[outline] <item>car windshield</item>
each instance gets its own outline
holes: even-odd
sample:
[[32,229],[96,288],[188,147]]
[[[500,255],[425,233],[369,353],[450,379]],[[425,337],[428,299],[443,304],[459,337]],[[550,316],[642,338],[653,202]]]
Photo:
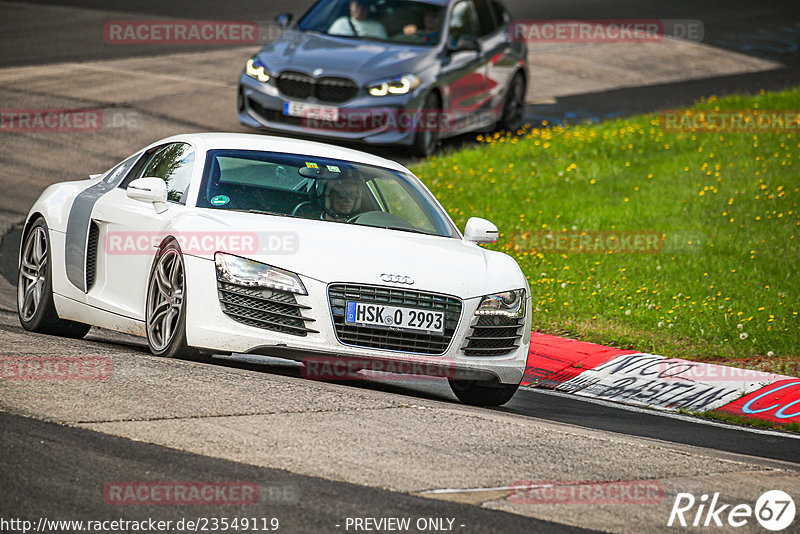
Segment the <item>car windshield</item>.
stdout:
[[444,6],[412,0],[322,0],[316,4],[299,20],[298,29],[305,31],[314,31],[326,34],[358,39],[375,40],[426,46],[433,46],[439,43],[444,19]]
[[201,208],[241,211],[338,223],[360,225],[448,237],[458,237],[455,228],[430,195],[412,175],[380,167],[321,157],[247,150],[213,150],[208,152],[204,172],[196,205]]

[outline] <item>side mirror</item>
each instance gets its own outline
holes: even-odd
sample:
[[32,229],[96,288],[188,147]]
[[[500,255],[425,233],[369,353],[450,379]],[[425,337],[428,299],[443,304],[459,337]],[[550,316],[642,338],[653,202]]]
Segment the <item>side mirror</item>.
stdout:
[[282,13],[275,17],[276,22],[282,29],[286,29],[290,24],[294,16],[290,13]]
[[482,218],[472,217],[467,222],[465,227],[464,236],[466,241],[477,243],[493,243],[497,241],[499,233],[498,228],[491,222]]
[[458,39],[454,47],[450,47],[450,52],[471,51],[480,53],[481,49],[480,42],[476,38],[469,36],[464,36],[458,37]]
[[162,213],[167,210],[167,192],[166,183],[163,179],[154,177],[146,177],[134,180],[128,186],[126,193],[129,198],[139,201],[153,204],[157,213]]

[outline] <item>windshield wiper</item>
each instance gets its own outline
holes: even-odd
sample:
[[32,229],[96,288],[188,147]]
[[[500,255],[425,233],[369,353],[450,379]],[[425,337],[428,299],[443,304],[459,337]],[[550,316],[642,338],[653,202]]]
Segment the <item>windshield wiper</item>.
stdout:
[[380,226],[364,225],[366,226],[370,226],[378,228],[388,229],[412,233],[437,236],[439,234],[436,234],[416,229],[408,228],[397,227],[385,226]]
[[246,212],[251,213],[269,215],[275,216],[290,217],[292,216],[284,213],[280,213],[262,210],[252,209],[250,209]]
[[252,209],[230,209],[226,211],[232,211],[246,213],[250,213],[268,215],[276,216],[291,217],[291,215],[283,213],[274,212],[262,210]]

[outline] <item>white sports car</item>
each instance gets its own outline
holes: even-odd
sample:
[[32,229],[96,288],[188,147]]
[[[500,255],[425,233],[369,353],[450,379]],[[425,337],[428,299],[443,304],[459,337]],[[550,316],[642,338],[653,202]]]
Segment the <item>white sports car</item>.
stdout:
[[521,381],[528,352],[530,325],[529,285],[512,257],[476,246],[497,240],[497,227],[484,219],[470,218],[463,236],[427,188],[402,165],[369,154],[318,143],[255,135],[211,133],[174,136],[146,147],[99,176],[48,186],[31,209],[24,227],[19,258],[18,307],[20,320],[25,330],[81,338],[92,325],[146,337],[153,354],[170,357],[196,354],[249,353],[309,362],[309,358],[361,362],[362,370],[371,362],[414,364],[385,368],[447,377],[456,396],[467,404],[500,405],[511,399]]

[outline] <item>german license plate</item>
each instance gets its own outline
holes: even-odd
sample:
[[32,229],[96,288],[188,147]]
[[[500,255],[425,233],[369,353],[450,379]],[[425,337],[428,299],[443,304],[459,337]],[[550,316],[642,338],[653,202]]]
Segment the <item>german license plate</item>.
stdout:
[[444,313],[438,311],[422,310],[411,308],[389,306],[377,304],[348,301],[346,305],[345,323],[360,326],[377,326],[394,329],[418,331],[441,334],[444,330]]
[[339,107],[321,106],[314,104],[298,102],[285,102],[283,111],[284,115],[300,117],[325,121],[336,122],[339,116]]

